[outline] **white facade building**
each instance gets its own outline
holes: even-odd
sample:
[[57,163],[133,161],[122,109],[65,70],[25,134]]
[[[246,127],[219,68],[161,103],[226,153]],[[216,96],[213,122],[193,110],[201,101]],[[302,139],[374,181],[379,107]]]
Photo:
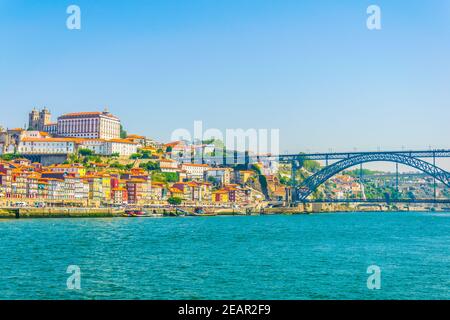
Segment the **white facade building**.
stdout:
[[138,144],[124,139],[114,139],[110,140],[94,139],[88,139],[81,142],[80,143],[79,147],[82,148],[91,150],[94,154],[98,155],[109,156],[113,154],[118,154],[121,156],[129,156],[137,152]]
[[24,138],[19,142],[18,149],[18,153],[23,154],[53,154],[51,155],[60,154],[70,154],[75,152],[76,143],[74,139],[62,138]]
[[176,161],[172,159],[161,159],[159,162],[161,171],[164,172],[179,172],[178,164],[177,161]]
[[204,174],[207,170],[212,168],[209,165],[205,164],[186,163],[181,165],[181,170],[186,171],[188,177],[192,179],[203,180],[204,176]]
[[106,151],[108,155],[114,154],[118,154],[122,156],[129,156],[135,153],[137,153],[137,151],[139,144],[137,143],[122,139],[115,139],[107,141],[106,142]]
[[57,123],[48,123],[50,124],[45,124],[43,128],[43,131],[53,135],[56,135],[58,132],[58,127]]
[[60,116],[58,119],[57,131],[59,136],[95,139],[120,139],[120,128],[121,124],[119,119],[115,116],[106,111],[103,112],[87,112],[71,113]]
[[211,181],[212,179],[217,182],[223,185],[227,185],[231,183],[231,179],[232,171],[234,171],[230,168],[211,168],[205,171],[205,180],[207,181]]

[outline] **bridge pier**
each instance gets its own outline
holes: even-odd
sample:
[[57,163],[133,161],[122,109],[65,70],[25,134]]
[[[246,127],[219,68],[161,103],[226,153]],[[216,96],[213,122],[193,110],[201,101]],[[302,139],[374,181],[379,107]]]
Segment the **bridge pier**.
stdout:
[[[437,178],[433,177],[433,181],[434,187],[433,185],[434,191],[434,198],[436,201],[437,197],[437,184],[436,179]],[[434,150],[433,153],[433,166],[436,166],[436,154]]]
[[399,166],[397,162],[396,163],[396,190],[398,194],[399,191]]

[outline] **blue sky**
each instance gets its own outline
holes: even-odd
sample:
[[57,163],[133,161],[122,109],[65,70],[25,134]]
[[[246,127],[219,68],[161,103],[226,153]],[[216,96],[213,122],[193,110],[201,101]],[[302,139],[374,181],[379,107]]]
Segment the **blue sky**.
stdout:
[[[178,128],[192,129],[194,120],[202,120],[205,128],[280,128],[281,151],[369,150],[411,148],[448,147],[450,108],[450,1],[336,1],[256,0],[64,1],[0,0],[0,125],[7,127],[23,126],[32,107],[48,106],[55,117],[65,112],[109,109],[121,118],[129,132],[149,135],[157,139],[168,140],[172,131]],[[369,31],[366,27],[366,8],[371,4],[380,5],[382,12],[382,31]],[[82,29],[74,32],[66,28],[66,8],[71,4],[79,5],[82,13]]]

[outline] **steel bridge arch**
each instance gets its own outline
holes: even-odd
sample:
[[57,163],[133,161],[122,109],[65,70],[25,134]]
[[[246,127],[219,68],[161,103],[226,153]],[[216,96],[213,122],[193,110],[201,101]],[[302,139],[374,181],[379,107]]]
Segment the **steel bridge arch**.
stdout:
[[330,165],[304,180],[297,188],[297,201],[303,201],[322,184],[333,176],[342,171],[353,166],[369,162],[381,162],[379,161],[393,162],[406,165],[417,169],[427,174],[441,182],[448,187],[450,187],[450,173],[434,165],[420,159],[402,154],[390,153],[372,153],[368,154],[362,154],[347,158]]

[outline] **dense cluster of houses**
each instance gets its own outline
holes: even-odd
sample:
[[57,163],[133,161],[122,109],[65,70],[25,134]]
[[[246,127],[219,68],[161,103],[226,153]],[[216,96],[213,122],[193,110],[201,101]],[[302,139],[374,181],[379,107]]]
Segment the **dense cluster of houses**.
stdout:
[[[187,204],[246,204],[264,200],[264,195],[247,184],[255,172],[250,170],[235,170],[228,167],[187,162],[179,159],[199,155],[209,155],[215,153],[215,147],[212,143],[178,141],[162,144],[146,137],[127,133],[123,131],[120,119],[112,114],[106,109],[102,112],[79,112],[64,114],[58,117],[56,122],[52,122],[50,111],[45,108],[39,111],[34,108],[29,115],[28,128],[0,129],[0,156],[5,160],[0,162],[0,205],[13,205],[17,203],[52,205],[73,205],[86,206],[167,204],[171,198],[176,198]],[[138,162],[145,159],[157,164],[157,172],[171,176],[171,180],[152,179],[151,169],[143,167],[129,161],[134,159]],[[127,165],[112,166],[110,161],[85,164],[76,159],[83,152],[96,157],[114,158],[115,164],[126,163]],[[262,164],[261,169],[266,176],[273,169],[270,164]],[[275,186],[272,192],[282,194],[283,189],[270,181],[269,186]]]
[[330,197],[337,199],[362,198],[360,199],[365,198],[364,191],[364,186],[360,183],[358,179],[351,176],[343,174],[339,174],[331,178],[329,184],[332,186],[330,191],[331,191]]
[[[170,198],[179,198],[184,204],[230,204],[234,203],[247,204],[262,196],[254,190],[244,186],[244,181],[249,178],[249,173],[245,171],[234,173],[228,168],[211,168],[207,166],[191,164],[179,166],[179,181],[169,183],[152,181],[150,173],[141,168],[132,168],[128,170],[120,170],[100,164],[96,167],[88,169],[80,164],[57,164],[45,167],[38,163],[33,163],[26,159],[17,159],[10,161],[0,161],[0,204],[5,205],[12,205],[23,202],[35,205],[41,203],[47,205],[110,206],[135,205],[166,204]],[[163,169],[166,161],[162,159],[161,164]]]

